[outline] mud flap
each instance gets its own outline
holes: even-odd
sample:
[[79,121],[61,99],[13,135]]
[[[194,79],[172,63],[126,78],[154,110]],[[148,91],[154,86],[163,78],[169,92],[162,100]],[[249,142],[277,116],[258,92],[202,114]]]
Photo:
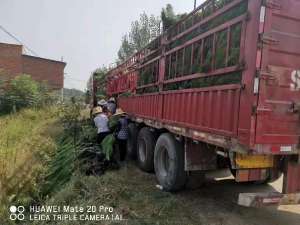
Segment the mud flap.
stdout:
[[293,161],[289,160],[286,165],[284,175],[283,190],[283,194],[278,192],[270,193],[240,193],[239,195],[238,204],[243,206],[250,207],[258,207],[272,205],[287,205],[300,204],[300,163]]
[[237,172],[236,173],[235,178],[236,182],[241,182],[258,181],[262,181],[267,179],[268,178],[268,174],[267,169],[239,169],[235,171]]
[[185,147],[184,145],[185,151],[185,171],[198,171],[209,170],[213,170],[217,168],[217,156],[215,151],[209,147],[206,143],[200,142],[195,142],[192,140],[187,138],[185,142]]
[[259,207],[275,205],[289,205],[300,204],[300,193],[288,194],[283,194],[275,192],[273,193],[241,193],[239,194],[238,203],[239,205],[247,207]]
[[284,173],[283,189],[283,193],[293,193],[300,192],[300,162],[290,161],[286,165]]

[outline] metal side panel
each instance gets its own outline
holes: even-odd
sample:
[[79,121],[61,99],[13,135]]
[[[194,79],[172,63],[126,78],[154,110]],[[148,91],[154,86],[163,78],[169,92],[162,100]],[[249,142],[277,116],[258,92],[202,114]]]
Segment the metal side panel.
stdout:
[[231,137],[236,137],[237,135],[238,112],[240,100],[240,85],[226,85],[222,86],[217,86],[208,88],[171,91],[160,94],[149,94],[138,96],[134,96],[126,98],[120,98],[119,103],[122,108],[128,113],[135,116],[155,120],[180,127]]
[[264,15],[262,19],[263,23],[263,28],[261,36],[262,47],[259,77],[259,96],[257,110],[256,133],[255,141],[257,145],[272,144],[276,146],[275,151],[291,151],[295,149],[299,141],[300,131],[299,109],[300,103],[300,10],[300,0],[290,0],[276,1],[265,1]]

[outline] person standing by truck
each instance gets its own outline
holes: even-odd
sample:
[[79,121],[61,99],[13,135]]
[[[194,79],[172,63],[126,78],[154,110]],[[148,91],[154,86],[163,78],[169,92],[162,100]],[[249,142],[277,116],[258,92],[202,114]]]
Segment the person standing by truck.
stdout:
[[100,106],[104,112],[107,110],[107,101],[104,99],[100,99],[102,100],[98,101],[97,105],[98,103],[98,106]]
[[127,148],[128,130],[128,120],[127,116],[123,110],[121,109],[117,109],[115,114],[113,115],[116,116],[120,116],[120,118],[119,118],[116,130],[116,137],[120,155],[120,160],[121,162],[125,161],[127,152]]
[[116,106],[116,101],[114,97],[112,97],[108,100],[107,105],[108,110],[112,113],[110,114],[115,114],[116,112],[117,104]]
[[94,121],[95,125],[97,128],[97,143],[100,144],[101,144],[102,141],[110,132],[109,128],[108,123],[109,122],[107,114],[104,112],[103,111],[101,107],[95,107],[93,111],[93,115],[95,116]]

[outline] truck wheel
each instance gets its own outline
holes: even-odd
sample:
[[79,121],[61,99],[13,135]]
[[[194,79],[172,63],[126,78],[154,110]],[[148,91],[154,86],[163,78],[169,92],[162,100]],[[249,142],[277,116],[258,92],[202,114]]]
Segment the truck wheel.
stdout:
[[155,147],[154,160],[154,164],[156,176],[159,183],[163,188],[164,190],[169,191],[177,191],[183,188],[187,181],[187,174],[184,170],[184,150],[182,144],[177,141],[174,136],[169,133],[165,133],[159,137]]
[[127,149],[127,153],[129,158],[132,159],[136,159],[137,149],[137,138],[138,130],[135,124],[134,123],[130,123],[128,126],[128,132]]
[[155,141],[156,141],[154,133],[151,132],[149,128],[145,127],[140,130],[138,137],[137,146],[137,154],[138,164],[140,168],[144,171],[148,172],[152,172],[154,169],[153,161],[154,155]]

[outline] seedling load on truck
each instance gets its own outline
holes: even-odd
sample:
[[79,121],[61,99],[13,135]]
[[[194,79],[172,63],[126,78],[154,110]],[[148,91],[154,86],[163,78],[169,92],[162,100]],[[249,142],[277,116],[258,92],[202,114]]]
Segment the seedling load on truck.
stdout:
[[[296,0],[208,0],[167,30],[143,49],[136,53],[122,64],[109,71],[107,75],[107,95],[117,97],[119,106],[130,116],[128,148],[130,155],[137,158],[140,168],[146,171],[154,170],[159,183],[166,191],[178,191],[186,185],[189,175],[196,171],[208,171],[228,166],[237,182],[268,182],[276,179],[283,173],[283,186],[282,193],[262,193],[240,194],[238,203],[247,206],[259,206],[265,204],[300,204],[300,159],[299,155],[300,115],[300,2]],[[96,103],[97,83],[93,81],[91,89]]]

